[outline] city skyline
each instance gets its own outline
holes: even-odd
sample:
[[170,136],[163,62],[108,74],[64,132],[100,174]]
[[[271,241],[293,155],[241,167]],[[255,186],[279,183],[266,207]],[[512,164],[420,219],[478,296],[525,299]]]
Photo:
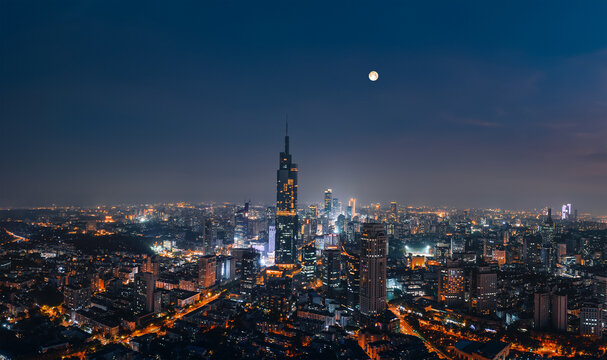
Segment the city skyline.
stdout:
[[0,360],[292,359],[297,360],[607,360],[607,64],[607,2],[410,2],[283,2],[204,1],[166,2],[0,0],[0,317]]
[[[605,86],[603,67],[607,42],[604,4],[571,6],[559,2],[547,10],[543,5],[522,3],[441,5],[401,4],[368,9],[323,4],[321,12],[314,4],[260,8],[253,5],[193,4],[170,7],[123,4],[118,12],[101,2],[28,5],[17,1],[3,5],[5,15],[0,41],[3,54],[0,115],[5,130],[0,137],[0,168],[7,169],[0,180],[0,206],[88,205],[179,201],[241,201],[272,202],[272,160],[285,114],[289,113],[293,145],[302,169],[300,203],[313,203],[325,188],[335,188],[341,198],[353,196],[363,203],[396,201],[400,203],[456,207],[529,209],[568,202],[596,215],[607,215],[607,168]],[[372,83],[367,77],[370,70],[377,70],[380,79]]]

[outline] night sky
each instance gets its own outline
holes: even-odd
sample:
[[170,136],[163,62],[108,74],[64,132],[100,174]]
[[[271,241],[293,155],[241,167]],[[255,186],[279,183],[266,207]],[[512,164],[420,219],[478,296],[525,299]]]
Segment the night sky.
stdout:
[[[405,205],[444,205],[462,207],[540,208],[570,202],[582,212],[607,213],[607,2],[475,2],[239,1],[48,1],[0,0],[0,207],[12,207],[57,204],[97,205],[171,201],[252,201],[270,204],[274,201],[279,151],[283,148],[285,113],[288,117],[292,154],[299,167],[300,203],[320,201],[323,188],[331,187],[339,198],[357,197],[361,203],[396,201]],[[377,69],[380,80],[370,83],[366,74]]]

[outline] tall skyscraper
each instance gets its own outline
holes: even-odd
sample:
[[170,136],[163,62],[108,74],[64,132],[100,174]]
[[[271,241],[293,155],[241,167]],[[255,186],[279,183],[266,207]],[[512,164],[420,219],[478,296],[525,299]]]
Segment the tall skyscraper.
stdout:
[[329,217],[331,214],[333,203],[332,193],[332,189],[326,189],[324,193],[324,210],[325,216]]
[[542,329],[546,328],[549,323],[550,309],[550,293],[546,292],[539,292],[534,294],[534,329]]
[[567,305],[568,299],[567,294],[562,294],[556,293],[552,295],[552,324],[554,329],[560,331],[567,331],[568,318]]
[[215,255],[213,244],[213,218],[205,218],[202,222],[202,247],[203,255]]
[[310,237],[305,240],[306,241],[303,247],[302,263],[303,267],[302,271],[303,275],[305,281],[310,282],[314,281],[316,277],[316,248],[314,238]]
[[257,275],[259,271],[259,262],[260,256],[258,252],[251,248],[243,251],[241,259],[241,267],[240,272],[241,276],[240,293],[250,299],[253,294],[254,289],[256,285],[256,281]]
[[563,204],[561,208],[561,220],[566,220],[570,218],[572,213],[572,205],[570,204]]
[[296,257],[296,243],[298,226],[297,207],[297,166],[292,161],[291,155],[289,152],[289,146],[288,125],[285,137],[285,151],[280,153],[280,159],[279,168],[277,172],[277,195],[276,218],[276,233],[275,260],[276,264],[291,264],[295,263]]
[[155,292],[155,283],[156,279],[153,273],[148,272],[144,272],[136,274],[135,279],[135,284],[139,297],[136,301],[137,305],[140,309],[149,312],[155,312],[159,311],[158,296],[154,296],[158,293]]
[[547,212],[547,216],[543,224],[540,225],[540,233],[542,237],[543,243],[544,244],[552,244],[554,237],[554,223],[552,217],[552,209],[548,208]]
[[248,247],[247,239],[249,230],[248,228],[249,208],[249,204],[250,203],[246,202],[243,208],[238,210],[235,215],[234,245],[234,247],[239,248],[244,248]]
[[398,219],[398,206],[397,202],[394,202],[394,201],[390,203],[389,221],[394,222]]
[[346,295],[347,307],[354,308],[359,305],[360,267],[360,250],[356,247],[348,247],[346,250],[345,268],[346,274]]
[[323,287],[326,297],[335,299],[338,294],[341,283],[341,251],[337,248],[329,248],[324,250],[323,255],[323,271],[322,275]]
[[488,267],[479,267],[475,272],[473,280],[473,305],[477,313],[487,315],[494,313],[496,308],[497,288],[497,274]]
[[385,229],[383,225],[378,223],[366,223],[364,225],[361,237],[360,278],[360,310],[362,314],[368,316],[381,314],[386,308],[386,261],[387,241]]
[[349,205],[348,205],[351,209],[351,217],[348,219],[350,220],[354,217],[356,216],[356,199],[354,198],[350,198],[349,203]]

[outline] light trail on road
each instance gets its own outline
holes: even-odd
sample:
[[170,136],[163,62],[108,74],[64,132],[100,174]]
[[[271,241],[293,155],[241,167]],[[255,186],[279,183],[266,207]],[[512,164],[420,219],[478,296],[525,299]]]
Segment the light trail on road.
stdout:
[[451,360],[451,357],[450,357],[435,346],[423,336],[414,329],[411,326],[404,318],[404,317],[396,307],[392,305],[389,305],[389,309],[399,318],[400,322],[400,329],[404,334],[418,337],[423,341],[430,350],[438,354],[440,358],[445,358],[443,359]]

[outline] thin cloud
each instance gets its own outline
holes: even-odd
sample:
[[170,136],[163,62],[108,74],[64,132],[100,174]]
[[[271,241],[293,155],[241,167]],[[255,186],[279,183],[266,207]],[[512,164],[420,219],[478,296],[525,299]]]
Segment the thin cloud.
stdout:
[[590,152],[592,153],[588,153],[581,155],[582,158],[590,162],[601,163],[607,163],[607,152]]
[[450,122],[455,123],[462,125],[466,125],[471,126],[487,128],[497,128],[503,126],[501,123],[489,121],[481,120],[474,118],[462,117],[458,117],[447,114],[443,114],[443,118]]

